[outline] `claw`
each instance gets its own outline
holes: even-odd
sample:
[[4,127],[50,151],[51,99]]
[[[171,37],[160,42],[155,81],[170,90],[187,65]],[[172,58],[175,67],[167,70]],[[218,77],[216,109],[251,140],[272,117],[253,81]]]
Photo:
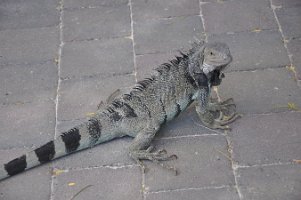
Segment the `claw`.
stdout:
[[225,100],[220,102],[219,103],[223,105],[226,104],[231,103],[229,102],[233,102],[234,105],[234,99],[233,98],[229,98]]
[[235,107],[233,108],[236,109],[236,104],[234,102],[233,98],[229,98],[224,101],[218,102],[212,102],[210,103],[208,108],[209,110],[214,112],[218,111],[229,112],[231,107]]
[[154,150],[154,146],[150,145],[146,150],[146,152],[150,153],[150,152]]
[[177,156],[173,154],[174,155],[167,155],[167,151],[165,149],[161,149],[154,152],[150,152],[155,148],[153,146],[149,146],[146,150],[142,150],[134,151],[130,152],[131,157],[134,159],[141,168],[145,174],[147,168],[145,166],[141,160],[149,160],[157,164],[166,169],[171,170],[177,175],[178,173],[176,168],[165,164],[160,162],[163,161],[173,160],[177,159]]
[[214,123],[212,126],[213,129],[218,129],[227,130],[231,130],[230,126],[226,125],[223,125],[218,123]]
[[176,177],[178,175],[178,171],[177,170],[175,167],[170,166],[158,161],[159,160],[153,160],[153,162],[157,164],[163,168],[169,170],[173,172]]
[[161,149],[156,152],[160,155],[163,154],[167,154],[167,151],[165,149]]
[[174,160],[178,159],[177,155],[174,154],[169,157],[170,160]]
[[241,117],[241,115],[236,113],[232,113],[231,115],[226,118],[228,119],[220,120],[214,120],[219,123],[221,124],[219,125],[225,125],[229,124],[233,122],[237,119]]

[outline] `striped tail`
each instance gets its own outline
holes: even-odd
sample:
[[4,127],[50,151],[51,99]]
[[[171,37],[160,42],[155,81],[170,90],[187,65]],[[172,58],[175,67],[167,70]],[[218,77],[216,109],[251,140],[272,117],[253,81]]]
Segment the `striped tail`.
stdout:
[[100,139],[102,128],[101,124],[96,118],[92,118],[86,122],[61,134],[58,138],[47,143],[34,150],[27,153],[7,163],[0,166],[0,181],[6,178],[17,174],[34,167],[48,162],[52,160],[69,154],[74,152],[88,148],[112,138]]

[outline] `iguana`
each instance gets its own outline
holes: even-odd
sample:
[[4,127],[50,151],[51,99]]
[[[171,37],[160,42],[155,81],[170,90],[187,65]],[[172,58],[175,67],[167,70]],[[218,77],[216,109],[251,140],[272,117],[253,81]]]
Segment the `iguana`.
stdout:
[[235,112],[226,119],[216,119],[213,112],[219,112],[222,114],[224,110],[228,110],[230,106],[234,104],[229,100],[214,103],[209,101],[212,86],[216,86],[220,84],[224,75],[222,72],[232,59],[228,46],[223,43],[213,43],[195,42],[190,50],[184,53],[180,51],[181,56],[161,65],[154,70],[151,76],[137,83],[128,93],[122,94],[112,94],[110,102],[99,107],[94,116],[91,117],[81,124],[63,133],[55,139],[26,154],[0,166],[0,180],[19,173],[36,166],[80,150],[92,147],[119,137],[130,136],[134,138],[129,148],[129,156],[140,164],[142,160],[149,160],[164,166],[160,161],[172,159],[176,157],[175,155],[167,155],[166,150],[154,150],[151,142],[162,125],[178,116],[184,110],[194,101],[196,101],[196,111],[200,119],[205,126],[214,129],[229,129],[228,124],[232,122],[240,116]]

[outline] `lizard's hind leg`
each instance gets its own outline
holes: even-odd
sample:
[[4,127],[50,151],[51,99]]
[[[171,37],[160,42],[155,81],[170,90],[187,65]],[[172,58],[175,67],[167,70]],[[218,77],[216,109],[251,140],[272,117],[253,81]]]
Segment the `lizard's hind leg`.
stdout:
[[173,167],[167,165],[161,162],[162,161],[177,159],[177,155],[167,155],[167,154],[166,150],[162,149],[158,150],[154,150],[154,147],[150,144],[154,137],[160,126],[158,123],[149,123],[149,125],[142,131],[136,136],[129,148],[129,155],[141,166],[144,171],[145,167],[141,161],[142,160],[149,160],[157,164],[166,169],[171,170],[176,174],[177,174],[177,170]]

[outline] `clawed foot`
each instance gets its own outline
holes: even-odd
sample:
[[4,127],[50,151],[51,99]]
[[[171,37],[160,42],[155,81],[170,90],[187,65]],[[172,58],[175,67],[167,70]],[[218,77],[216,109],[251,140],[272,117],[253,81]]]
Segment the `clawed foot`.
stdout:
[[236,112],[231,114],[230,116],[225,116],[221,111],[220,114],[219,118],[214,120],[213,124],[207,125],[210,127],[214,129],[231,130],[231,128],[227,125],[233,122],[237,119],[241,117],[241,115],[236,113]]
[[210,102],[207,109],[208,111],[204,113],[200,112],[200,111],[197,106],[196,110],[203,124],[209,128],[214,129],[231,130],[230,126],[227,125],[233,122],[237,119],[241,117],[241,115],[236,112],[236,106],[232,97],[224,101],[220,102]]
[[174,160],[178,158],[177,157],[176,155],[168,155],[166,150],[164,149],[162,149],[155,151],[153,146],[150,146],[149,148],[145,150],[141,150],[130,152],[131,157],[140,165],[144,172],[146,171],[146,167],[144,165],[141,160],[149,160],[159,165],[165,169],[171,170],[176,176],[178,174],[177,170],[175,167],[169,166],[161,162],[162,161]]

